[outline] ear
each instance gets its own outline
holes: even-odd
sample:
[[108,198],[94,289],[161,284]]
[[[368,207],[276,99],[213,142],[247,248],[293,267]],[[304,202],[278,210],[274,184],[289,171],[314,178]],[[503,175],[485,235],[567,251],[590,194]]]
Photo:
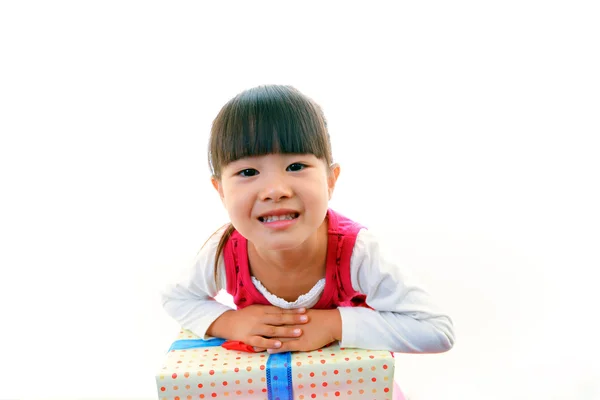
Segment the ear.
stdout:
[[218,192],[220,197],[223,202],[224,200],[224,196],[221,181],[215,177],[213,177],[215,176],[211,177],[211,182],[216,191]]
[[340,168],[339,164],[335,163],[330,166],[329,170],[328,183],[328,187],[329,199],[330,201],[338,178],[340,173]]

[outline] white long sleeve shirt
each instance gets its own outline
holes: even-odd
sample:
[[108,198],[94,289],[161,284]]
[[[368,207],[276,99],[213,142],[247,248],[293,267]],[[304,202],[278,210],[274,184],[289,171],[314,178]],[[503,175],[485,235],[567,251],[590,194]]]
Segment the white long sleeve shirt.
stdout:
[[[409,275],[383,253],[375,236],[366,229],[362,229],[357,236],[350,264],[352,285],[355,290],[366,295],[366,301],[372,309],[360,307],[339,307],[342,323],[342,335],[341,346],[409,353],[437,353],[449,350],[454,344],[453,324],[450,318],[437,309],[428,293],[413,283]],[[206,331],[219,316],[232,308],[213,299],[221,289],[227,288],[223,254],[220,255],[218,266],[218,283],[214,277],[214,265],[217,247],[224,230],[220,230],[209,239],[180,280],[166,287],[162,294],[162,302],[165,309],[183,328],[188,329],[200,337],[207,338]],[[253,283],[271,304],[284,308],[310,307],[317,302],[323,290],[324,280],[319,281],[311,291],[291,304],[271,294],[254,278]]]

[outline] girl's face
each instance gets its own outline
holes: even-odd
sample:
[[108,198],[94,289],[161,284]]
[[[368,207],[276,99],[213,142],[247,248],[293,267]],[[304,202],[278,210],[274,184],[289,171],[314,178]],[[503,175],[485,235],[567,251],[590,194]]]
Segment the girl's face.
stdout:
[[212,179],[213,186],[218,191],[234,227],[255,246],[267,250],[289,250],[298,247],[314,234],[324,221],[328,206],[340,170],[338,165],[328,167],[324,161],[311,154],[285,154],[275,153],[262,156],[248,157],[234,161],[223,168],[220,180]]

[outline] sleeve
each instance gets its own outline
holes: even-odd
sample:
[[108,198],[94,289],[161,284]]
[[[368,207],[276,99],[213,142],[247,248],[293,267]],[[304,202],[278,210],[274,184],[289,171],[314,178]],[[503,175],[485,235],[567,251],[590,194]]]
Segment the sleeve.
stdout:
[[166,286],[161,293],[162,304],[168,315],[177,321],[182,328],[190,330],[201,338],[208,339],[206,332],[212,323],[221,315],[232,308],[213,299],[221,289],[226,287],[226,275],[223,254],[220,255],[218,267],[218,282],[215,281],[214,272],[214,263],[218,244],[224,232],[224,227],[213,235],[205,244],[199,252],[191,265],[182,272],[181,276],[172,283]]
[[439,310],[432,300],[430,295],[411,278],[408,272],[398,266],[383,253],[378,242],[373,234],[364,229],[359,232],[351,260],[351,278],[353,289],[366,295],[366,302],[372,309],[357,307],[338,307],[342,321],[342,346],[384,350],[406,353],[438,353],[448,351],[454,344],[453,324],[450,318]]

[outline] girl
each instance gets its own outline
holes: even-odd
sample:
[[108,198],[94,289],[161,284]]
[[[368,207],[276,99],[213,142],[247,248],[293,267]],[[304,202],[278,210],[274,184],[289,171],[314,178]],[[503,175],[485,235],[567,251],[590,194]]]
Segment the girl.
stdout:
[[[229,215],[231,223],[218,231],[205,243],[185,279],[167,288],[162,296],[164,308],[180,325],[201,337],[213,336],[245,343],[256,351],[280,352],[315,350],[337,340],[341,346],[409,353],[435,353],[449,350],[454,342],[452,322],[448,316],[438,311],[425,291],[411,283],[403,270],[380,251],[376,237],[358,224],[327,207],[341,169],[333,162],[326,122],[319,106],[294,88],[287,86],[261,86],[240,93],[223,107],[213,122],[209,150],[209,163],[212,173],[212,183]],[[212,299],[223,288],[233,296],[237,311]]]

